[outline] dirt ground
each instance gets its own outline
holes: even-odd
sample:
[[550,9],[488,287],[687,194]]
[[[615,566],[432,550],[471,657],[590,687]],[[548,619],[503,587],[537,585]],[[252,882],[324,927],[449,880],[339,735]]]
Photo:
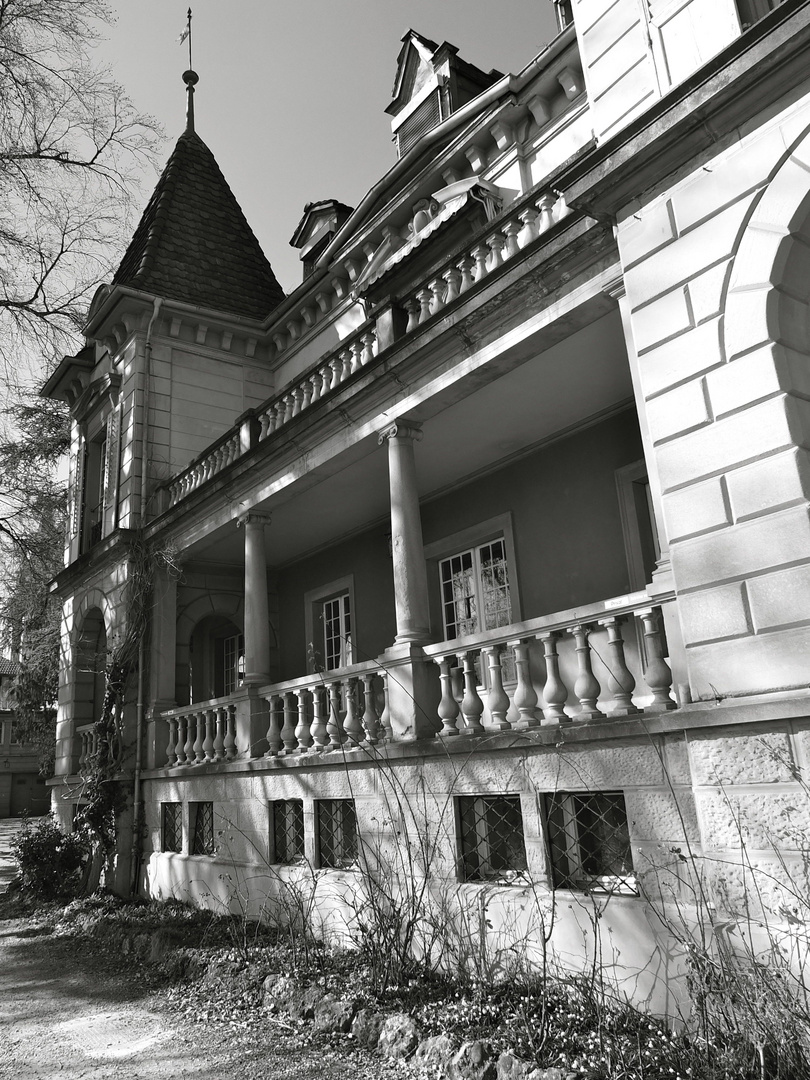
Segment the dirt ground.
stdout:
[[52,926],[33,918],[11,918],[0,897],[0,1079],[5,1080],[167,1080],[177,1077],[205,1080],[378,1080],[402,1075],[402,1069],[346,1047],[303,1046],[285,1023],[270,1017],[246,1029],[226,1023],[199,1023],[173,1016],[170,1000],[153,981],[148,970],[100,944],[55,933]]

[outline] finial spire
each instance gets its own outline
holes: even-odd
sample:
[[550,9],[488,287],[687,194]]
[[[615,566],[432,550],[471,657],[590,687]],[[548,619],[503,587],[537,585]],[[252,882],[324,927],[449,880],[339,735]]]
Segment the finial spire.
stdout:
[[188,42],[189,62],[188,70],[184,72],[182,77],[187,89],[187,118],[186,131],[194,131],[194,103],[193,98],[195,85],[199,80],[198,76],[193,69],[192,58],[192,10],[190,6],[187,13],[187,23],[177,42],[182,44],[187,38]]

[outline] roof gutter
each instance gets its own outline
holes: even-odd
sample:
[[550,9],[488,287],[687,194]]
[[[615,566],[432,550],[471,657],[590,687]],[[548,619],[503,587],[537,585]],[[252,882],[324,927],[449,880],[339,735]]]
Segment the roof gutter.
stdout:
[[493,102],[504,96],[520,92],[546,65],[567,48],[576,38],[574,26],[569,25],[517,75],[506,75],[492,86],[463,106],[426,134],[370,189],[319,258],[316,264],[318,268],[325,268],[347,236],[352,234],[363,217],[369,212],[384,190],[414,163],[431,146]]

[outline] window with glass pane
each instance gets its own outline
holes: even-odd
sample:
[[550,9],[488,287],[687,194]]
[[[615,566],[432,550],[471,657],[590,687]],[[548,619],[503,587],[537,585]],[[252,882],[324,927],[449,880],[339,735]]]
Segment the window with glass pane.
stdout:
[[344,868],[353,865],[357,858],[357,843],[355,807],[353,799],[338,799],[334,800],[321,800],[316,803],[319,856],[319,860],[321,868]]
[[507,883],[525,878],[527,866],[520,797],[516,795],[497,795],[493,796],[462,796],[457,799],[463,881],[483,881]]
[[324,650],[325,669],[332,670],[352,663],[352,628],[349,592],[337,596],[323,602]]
[[546,796],[546,816],[551,860],[555,887],[569,888],[593,892],[617,892],[635,894],[637,890],[632,858],[624,794],[620,792],[599,792],[577,793],[556,792]]
[[213,822],[213,802],[208,802],[191,803],[190,810],[192,840],[191,849],[191,855],[215,855],[215,848]]
[[305,854],[303,802],[299,800],[275,800],[270,804],[271,822],[275,863],[291,864],[303,860]]
[[182,804],[175,802],[161,804],[162,816],[162,850],[165,852],[182,853]]
[[224,696],[233,693],[244,680],[244,642],[243,635],[237,634],[215,640],[215,645],[217,652],[217,670],[215,674],[215,686],[216,696]]
[[498,539],[442,560],[439,565],[445,637],[449,639],[507,625],[512,621],[512,616],[505,546],[503,539]]

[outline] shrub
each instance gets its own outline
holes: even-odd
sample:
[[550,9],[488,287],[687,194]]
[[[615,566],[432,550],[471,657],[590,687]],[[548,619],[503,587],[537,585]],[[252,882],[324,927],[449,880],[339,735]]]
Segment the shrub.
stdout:
[[79,834],[65,834],[50,816],[32,825],[25,818],[20,832],[10,846],[17,865],[22,889],[33,894],[40,899],[51,899],[61,895],[75,895],[81,882],[82,871],[89,857],[89,845]]

